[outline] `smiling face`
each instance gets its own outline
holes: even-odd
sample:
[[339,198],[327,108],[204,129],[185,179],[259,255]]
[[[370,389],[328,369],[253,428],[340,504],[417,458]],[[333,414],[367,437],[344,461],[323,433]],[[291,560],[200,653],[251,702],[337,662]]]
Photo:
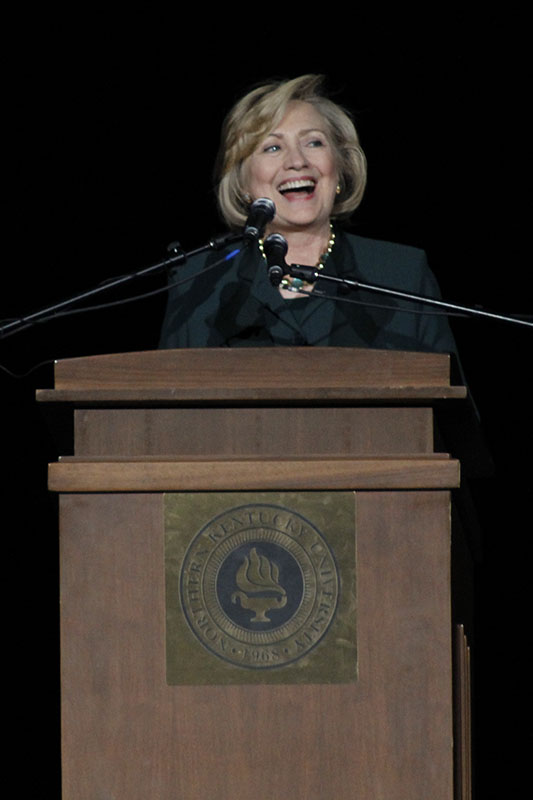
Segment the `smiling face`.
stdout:
[[338,185],[338,172],[335,155],[329,136],[325,119],[314,106],[307,102],[295,101],[289,104],[287,113],[278,126],[263,139],[243,165],[243,183],[252,198],[268,197],[276,204],[276,216],[269,230],[285,234],[298,230],[307,230],[320,234],[327,232]]

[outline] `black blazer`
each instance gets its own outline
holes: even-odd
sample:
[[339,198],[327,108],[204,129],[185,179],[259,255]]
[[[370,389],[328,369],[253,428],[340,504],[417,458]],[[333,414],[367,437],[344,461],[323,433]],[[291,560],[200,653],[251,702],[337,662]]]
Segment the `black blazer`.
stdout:
[[[247,346],[342,346],[455,353],[455,343],[445,315],[437,314],[429,307],[364,291],[345,291],[337,284],[319,280],[311,297],[286,300],[269,282],[265,263],[258,246],[242,250],[235,258],[200,275],[201,270],[219,260],[223,254],[218,252],[193,258],[183,266],[172,270],[169,283],[179,281],[179,285],[169,289],[168,303],[160,338],[160,348]],[[416,248],[366,238],[337,231],[334,247],[325,265],[324,273],[431,297],[440,297],[438,285],[427,264],[425,253]]]

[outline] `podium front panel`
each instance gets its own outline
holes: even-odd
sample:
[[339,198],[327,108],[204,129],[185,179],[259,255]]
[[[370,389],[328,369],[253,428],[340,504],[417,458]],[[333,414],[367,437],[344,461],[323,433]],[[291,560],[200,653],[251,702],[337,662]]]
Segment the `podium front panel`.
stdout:
[[357,680],[347,683],[203,685],[168,685],[166,669],[165,502],[163,493],[108,493],[66,494],[61,497],[62,711],[64,800],[93,800],[98,797],[113,797],[117,800],[195,800],[206,797],[221,800],[328,800],[428,800],[452,800],[452,743],[449,557],[450,541],[448,491],[408,491],[356,491],[354,543],[356,550]]

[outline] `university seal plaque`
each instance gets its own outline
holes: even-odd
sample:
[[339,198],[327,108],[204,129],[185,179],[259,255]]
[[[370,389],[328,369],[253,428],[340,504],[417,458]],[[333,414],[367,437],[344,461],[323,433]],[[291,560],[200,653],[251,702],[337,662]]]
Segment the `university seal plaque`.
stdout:
[[166,496],[167,634],[167,678],[169,683],[324,682],[354,680],[356,672],[355,645],[354,494],[317,492],[287,493],[264,493],[214,494],[210,493],[176,494]]

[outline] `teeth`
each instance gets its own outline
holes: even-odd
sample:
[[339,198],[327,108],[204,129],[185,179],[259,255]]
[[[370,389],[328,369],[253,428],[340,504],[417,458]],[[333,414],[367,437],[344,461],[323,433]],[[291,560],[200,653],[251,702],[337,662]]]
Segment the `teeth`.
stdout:
[[301,189],[313,189],[315,185],[315,182],[309,179],[298,180],[288,181],[280,185],[278,191],[284,192]]

